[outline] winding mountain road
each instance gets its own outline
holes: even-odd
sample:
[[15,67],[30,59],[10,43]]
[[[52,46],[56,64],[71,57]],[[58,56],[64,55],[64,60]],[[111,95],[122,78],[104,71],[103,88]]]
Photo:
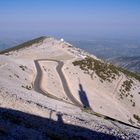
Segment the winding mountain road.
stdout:
[[43,90],[41,86],[41,82],[43,77],[43,73],[41,67],[39,63],[41,61],[48,61],[57,62],[58,64],[56,68],[57,71],[61,80],[66,96],[73,102],[71,103],[75,103],[73,104],[79,107],[83,107],[83,106],[72,94],[70,90],[66,79],[62,71],[62,68],[64,64],[62,61],[60,61],[49,59],[37,59],[39,60],[34,60],[37,72],[37,74],[36,78],[34,82],[34,90],[38,92],[44,94],[42,95],[46,95],[54,99],[60,100],[62,100],[57,97]]
[[[60,77],[64,90],[67,96],[73,103],[75,105],[81,108],[85,107],[72,95],[72,94],[67,83],[67,81],[64,74],[63,75],[62,68],[64,64],[62,61],[53,60],[49,59],[37,59],[39,60],[34,60],[35,65],[36,67],[37,73],[34,83],[34,90],[42,94],[54,99],[61,101],[63,101],[63,100],[53,95],[42,89],[41,84],[43,73],[41,67],[39,63],[39,61],[48,61],[57,62],[58,64],[56,68],[57,71]],[[122,124],[138,129],[140,129],[139,127],[135,126],[132,125],[110,117],[99,113],[97,113],[92,110],[86,110],[90,113],[99,117],[101,117],[107,120],[110,120],[112,123],[117,122],[121,124]]]

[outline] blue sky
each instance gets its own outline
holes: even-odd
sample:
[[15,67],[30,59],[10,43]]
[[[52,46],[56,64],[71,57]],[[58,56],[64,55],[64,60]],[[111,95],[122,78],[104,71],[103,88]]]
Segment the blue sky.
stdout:
[[79,39],[82,38],[107,37],[140,37],[140,0],[0,0],[0,37],[31,37],[43,35],[49,35],[58,37],[75,38]]

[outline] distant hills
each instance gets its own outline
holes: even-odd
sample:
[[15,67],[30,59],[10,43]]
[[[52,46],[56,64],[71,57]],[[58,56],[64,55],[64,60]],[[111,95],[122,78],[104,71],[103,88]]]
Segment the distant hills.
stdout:
[[85,50],[95,55],[99,58],[106,59],[117,57],[123,57],[121,56],[131,57],[140,56],[140,41],[136,40],[110,40],[112,39],[105,40],[99,39],[101,40],[95,40],[83,41],[85,40],[81,41],[71,41],[71,43],[75,46]]
[[43,41],[46,37],[42,37],[44,36],[40,37],[39,38],[33,39],[29,41],[27,41],[19,45],[17,45],[14,47],[8,48],[2,51],[0,51],[0,54],[6,53],[10,51],[18,50],[22,48],[28,47],[36,43],[39,43]]
[[96,55],[97,57],[108,61],[115,65],[123,68],[135,73],[140,74],[140,42],[137,40],[91,40],[89,41],[72,41],[72,43],[76,46],[81,48],[91,53]]
[[10,48],[14,46],[18,46],[16,45],[20,44],[26,40],[23,39],[0,39],[0,51]]
[[111,63],[117,65],[115,66],[119,66],[130,71],[134,72],[138,74],[140,74],[140,56],[136,57],[120,57],[108,59],[109,63],[110,61]]

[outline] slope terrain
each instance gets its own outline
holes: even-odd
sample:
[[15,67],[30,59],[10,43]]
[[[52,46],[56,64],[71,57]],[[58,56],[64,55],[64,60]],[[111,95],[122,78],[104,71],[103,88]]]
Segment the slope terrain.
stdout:
[[140,106],[139,102],[140,98],[140,77],[133,73],[116,67],[99,59],[95,56],[73,46],[65,41],[57,40],[51,37],[40,37],[10,49],[0,52],[0,113],[1,120],[0,127],[0,135],[1,139],[63,139],[112,139],[140,139]]

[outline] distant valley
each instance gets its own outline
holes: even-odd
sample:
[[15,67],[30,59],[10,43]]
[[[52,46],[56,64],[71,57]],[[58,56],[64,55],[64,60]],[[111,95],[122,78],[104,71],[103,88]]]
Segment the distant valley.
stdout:
[[25,39],[0,39],[0,51],[4,50],[8,48],[10,48],[19,44],[25,41]]
[[113,64],[115,64],[115,65],[123,68],[136,73],[139,74],[140,74],[140,57],[119,57],[110,59],[107,60]]

